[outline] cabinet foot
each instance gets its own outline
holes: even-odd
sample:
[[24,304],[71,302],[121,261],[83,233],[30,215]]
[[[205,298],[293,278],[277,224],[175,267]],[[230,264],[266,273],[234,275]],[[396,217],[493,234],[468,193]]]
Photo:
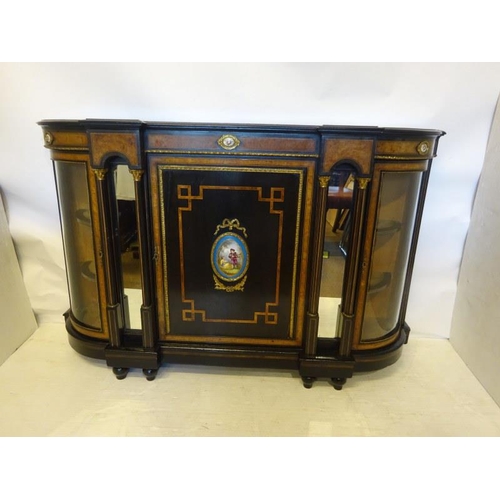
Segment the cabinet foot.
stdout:
[[316,379],[317,378],[311,377],[302,376],[302,378],[303,386],[308,389],[312,388],[313,384]]
[[113,369],[114,376],[115,375],[118,380],[123,380],[127,375],[129,371],[129,368],[115,367]]
[[336,391],[337,390],[341,390],[343,386],[346,382],[346,378],[332,378],[331,380]]
[[143,369],[143,373],[148,381],[153,381],[156,377],[158,370],[159,369]]

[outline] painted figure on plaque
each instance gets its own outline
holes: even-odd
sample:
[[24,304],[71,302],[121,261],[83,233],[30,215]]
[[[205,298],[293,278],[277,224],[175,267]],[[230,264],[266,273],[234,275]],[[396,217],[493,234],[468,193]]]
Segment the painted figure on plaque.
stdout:
[[229,259],[233,267],[233,269],[237,269],[238,265],[238,255],[234,249],[232,248],[231,247],[229,254]]
[[228,232],[218,237],[212,248],[212,267],[214,272],[217,276],[225,281],[236,281],[244,277],[248,268],[249,258],[247,246],[243,238],[236,234]]

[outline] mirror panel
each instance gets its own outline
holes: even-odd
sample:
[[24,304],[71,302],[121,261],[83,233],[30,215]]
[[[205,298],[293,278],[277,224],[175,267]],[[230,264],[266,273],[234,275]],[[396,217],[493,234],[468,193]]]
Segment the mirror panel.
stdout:
[[354,173],[352,168],[348,166],[339,166],[332,172],[328,188],[327,208],[324,244],[319,306],[319,323],[318,338],[331,338],[339,336],[338,327],[338,320],[340,316],[340,307],[343,287],[345,267],[349,243],[350,225],[354,196]]
[[141,265],[137,219],[135,189],[134,180],[127,165],[117,165],[114,171],[114,177],[117,212],[117,227],[121,266],[124,302],[125,328],[130,329],[141,329],[142,282],[141,273]]

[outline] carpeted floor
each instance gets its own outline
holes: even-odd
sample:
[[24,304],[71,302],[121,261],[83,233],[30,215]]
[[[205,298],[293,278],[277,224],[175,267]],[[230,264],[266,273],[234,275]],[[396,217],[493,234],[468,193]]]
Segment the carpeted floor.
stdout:
[[318,380],[310,390],[304,389],[297,371],[235,368],[170,364],[162,366],[154,383],[147,381],[140,369],[131,370],[126,379],[118,382],[104,360],[94,360],[77,354],[68,344],[64,323],[42,325],[0,368],[0,436],[500,436],[500,409],[445,339],[411,337],[397,363],[379,371],[355,374],[341,391],[335,391],[328,380]]

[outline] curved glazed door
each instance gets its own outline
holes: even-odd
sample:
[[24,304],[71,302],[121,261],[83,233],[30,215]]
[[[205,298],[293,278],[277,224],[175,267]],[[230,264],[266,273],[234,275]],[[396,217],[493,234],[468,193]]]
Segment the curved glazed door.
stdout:
[[381,347],[390,343],[399,335],[404,322],[402,311],[403,305],[407,299],[406,294],[409,276],[408,269],[415,237],[415,229],[420,215],[418,211],[419,201],[427,180],[427,161],[410,163],[376,163],[371,189],[369,213],[366,228],[366,237],[362,261],[362,271],[359,289],[355,326],[354,349],[368,349]]
[[96,266],[96,255],[94,243],[93,221],[88,184],[88,169],[87,162],[81,161],[54,161],[54,167],[59,203],[60,216],[66,263],[68,285],[72,318],[82,326],[98,332],[102,330],[101,311],[99,300],[98,277]]

